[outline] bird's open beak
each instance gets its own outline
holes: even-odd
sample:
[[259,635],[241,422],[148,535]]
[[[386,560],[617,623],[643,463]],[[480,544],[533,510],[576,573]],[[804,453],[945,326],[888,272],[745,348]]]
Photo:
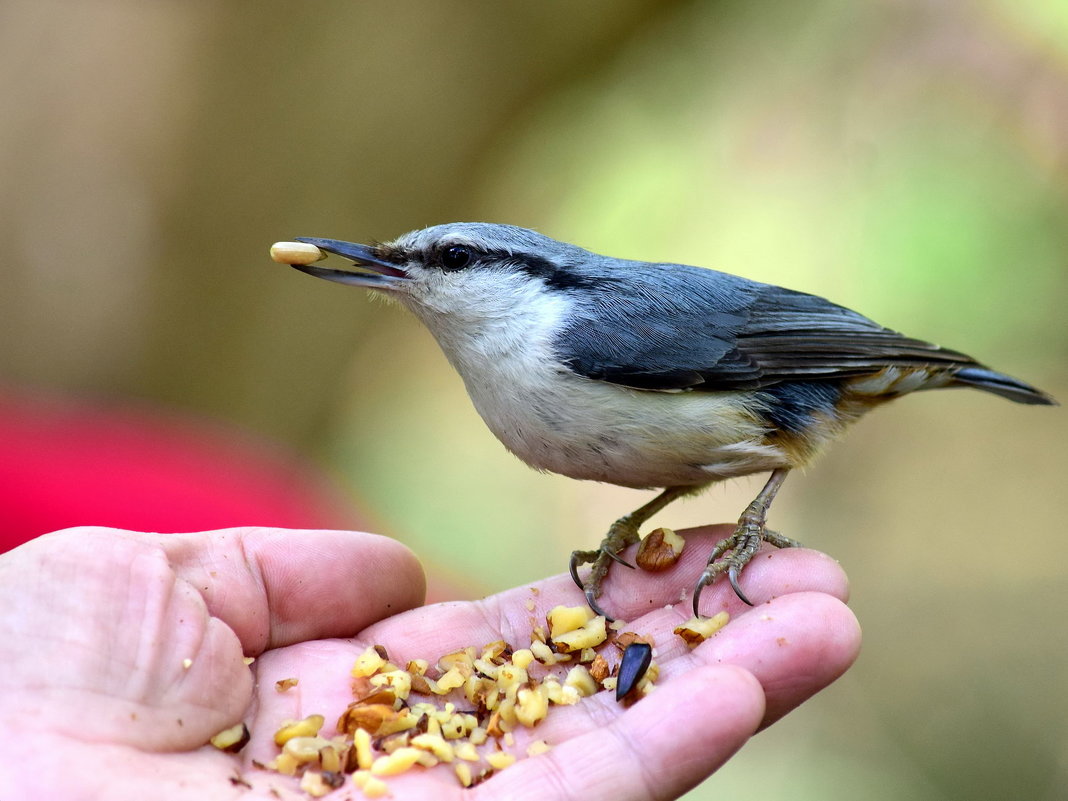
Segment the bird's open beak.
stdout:
[[379,289],[395,289],[409,277],[402,268],[375,255],[371,247],[364,245],[329,239],[301,237],[296,237],[295,241],[314,245],[324,251],[350,259],[358,266],[365,268],[371,272],[352,272],[311,265],[292,264],[294,268],[313,276],[340,283]]

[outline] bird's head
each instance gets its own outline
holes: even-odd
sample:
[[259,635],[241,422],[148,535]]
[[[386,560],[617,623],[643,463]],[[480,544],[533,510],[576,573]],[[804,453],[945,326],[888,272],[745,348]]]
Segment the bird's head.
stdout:
[[311,265],[292,265],[297,269],[323,279],[384,291],[406,305],[432,327],[431,318],[449,318],[449,326],[468,320],[500,318],[551,302],[554,295],[587,286],[594,278],[589,269],[600,258],[582,249],[516,226],[485,223],[450,223],[409,232],[390,242],[366,245],[328,239],[297,238],[326,252],[348,258],[362,271],[346,271]]

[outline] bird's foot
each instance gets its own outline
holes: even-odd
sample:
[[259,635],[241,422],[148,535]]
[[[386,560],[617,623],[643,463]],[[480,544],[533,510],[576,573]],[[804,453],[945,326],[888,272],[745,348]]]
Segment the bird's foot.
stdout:
[[[614,620],[600,606],[595,600],[600,596],[603,582],[613,561],[632,569],[635,567],[619,555],[625,548],[639,541],[638,526],[627,516],[615,522],[597,549],[584,551],[577,550],[572,553],[569,564],[569,571],[576,584],[584,593],[588,604],[595,614],[602,615],[609,621]],[[584,580],[579,575],[578,568],[585,564],[593,564],[589,573]]]
[[754,514],[748,509],[740,520],[733,534],[717,543],[710,555],[705,569],[696,583],[693,594],[693,610],[695,616],[700,617],[699,602],[703,589],[713,583],[721,575],[726,573],[731,586],[739,599],[749,606],[753,605],[739,586],[740,573],[758,551],[762,542],[766,542],[778,548],[802,547],[800,543],[766,528],[762,514]]

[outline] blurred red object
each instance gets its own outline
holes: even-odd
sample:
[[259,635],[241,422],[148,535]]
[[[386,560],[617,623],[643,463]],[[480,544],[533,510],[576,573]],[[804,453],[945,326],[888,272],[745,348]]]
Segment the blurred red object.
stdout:
[[308,465],[285,454],[216,426],[125,406],[85,404],[48,397],[0,392],[0,553],[48,531],[79,525],[99,525],[151,532],[201,531],[243,525],[303,528],[359,528],[357,515],[338,490]]

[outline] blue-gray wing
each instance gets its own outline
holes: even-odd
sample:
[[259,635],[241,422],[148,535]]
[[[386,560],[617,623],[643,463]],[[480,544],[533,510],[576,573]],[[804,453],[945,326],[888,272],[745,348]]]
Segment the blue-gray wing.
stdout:
[[573,371],[590,378],[641,389],[664,390],[692,389],[701,390],[758,389],[789,381],[827,380],[873,373],[889,365],[930,365],[963,366],[976,364],[971,357],[890,331],[861,315],[822,298],[710,270],[686,266],[629,262],[625,277],[609,278],[575,298],[574,312],[554,343],[561,360]]

